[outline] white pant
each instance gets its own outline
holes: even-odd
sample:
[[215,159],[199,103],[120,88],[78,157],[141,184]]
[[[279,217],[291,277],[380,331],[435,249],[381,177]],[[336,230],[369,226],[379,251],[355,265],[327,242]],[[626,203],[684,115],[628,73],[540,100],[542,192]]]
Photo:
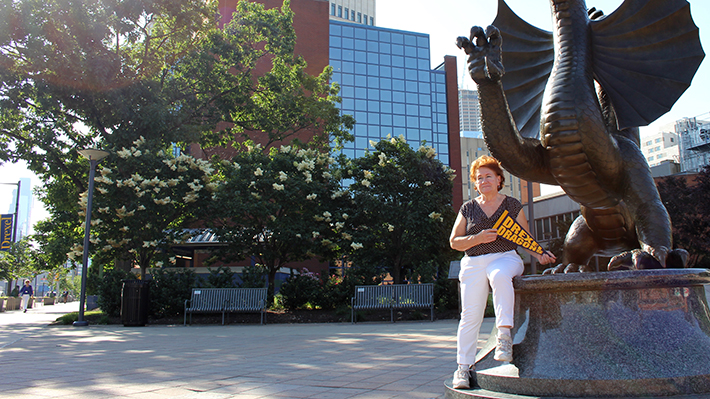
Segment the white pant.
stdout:
[[30,297],[30,295],[28,294],[23,294],[22,297],[21,305],[20,310],[26,310],[27,308]]
[[486,306],[489,290],[489,281],[492,289],[494,307],[496,318],[496,326],[513,326],[514,308],[514,291],[512,281],[513,277],[521,275],[525,269],[521,258],[514,250],[502,253],[494,253],[472,257],[464,256],[462,260],[459,275],[462,310],[457,335],[457,363],[469,365],[475,364],[478,337]]

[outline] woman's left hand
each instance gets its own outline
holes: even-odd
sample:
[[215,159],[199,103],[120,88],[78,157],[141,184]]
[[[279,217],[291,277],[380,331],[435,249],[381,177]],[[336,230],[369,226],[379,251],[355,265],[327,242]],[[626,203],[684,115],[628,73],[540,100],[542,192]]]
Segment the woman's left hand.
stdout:
[[546,251],[542,254],[536,256],[536,258],[540,264],[546,264],[553,263],[556,261],[556,257],[550,252]]

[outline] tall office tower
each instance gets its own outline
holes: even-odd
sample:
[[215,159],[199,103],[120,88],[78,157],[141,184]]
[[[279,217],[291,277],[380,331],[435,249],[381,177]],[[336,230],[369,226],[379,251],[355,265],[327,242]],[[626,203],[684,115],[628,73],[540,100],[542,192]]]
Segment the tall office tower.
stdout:
[[653,167],[658,165],[664,161],[670,161],[679,162],[679,141],[678,134],[675,133],[675,122],[667,125],[660,127],[658,133],[650,136],[644,137],[641,141],[641,150],[649,165]]
[[353,115],[356,120],[354,131],[355,143],[346,143],[343,153],[349,157],[361,157],[368,148],[370,140],[378,141],[388,136],[404,136],[409,144],[416,149],[423,143],[434,147],[438,157],[445,165],[449,165],[450,159],[447,113],[447,74],[442,67],[430,70],[429,36],[421,33],[407,32],[330,20],[330,64],[334,69],[333,80],[341,84],[342,113]]
[[675,132],[679,135],[680,141],[680,163],[682,172],[698,172],[706,165],[710,164],[710,122],[699,120],[695,118],[684,118],[677,121],[675,125]]
[[476,90],[459,89],[459,106],[460,128],[460,132],[481,132],[481,117],[480,106],[478,98],[478,94]]
[[34,202],[34,198],[32,194],[31,183],[31,178],[20,178],[19,181],[20,184],[19,197],[18,201],[18,188],[12,189],[11,200],[5,213],[15,215],[16,211],[18,213],[17,217],[18,221],[14,222],[13,226],[16,230],[16,240],[18,241],[23,237],[29,235],[32,227],[31,222],[31,210]]
[[376,0],[330,0],[330,20],[348,21],[354,23],[374,26],[376,21]]

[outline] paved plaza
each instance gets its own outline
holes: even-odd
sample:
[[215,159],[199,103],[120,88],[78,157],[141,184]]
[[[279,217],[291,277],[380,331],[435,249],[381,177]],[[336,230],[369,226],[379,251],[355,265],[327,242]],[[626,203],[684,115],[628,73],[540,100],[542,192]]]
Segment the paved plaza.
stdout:
[[[458,320],[445,320],[389,323],[383,322],[311,324],[215,325],[125,327],[121,325],[92,325],[88,327],[49,326],[59,315],[78,310],[78,302],[33,308],[26,313],[12,311],[0,313],[0,361],[3,365],[1,398],[226,398],[444,398],[444,380],[450,377],[455,367],[455,336]],[[493,319],[485,319],[479,344],[483,343],[493,326]]]

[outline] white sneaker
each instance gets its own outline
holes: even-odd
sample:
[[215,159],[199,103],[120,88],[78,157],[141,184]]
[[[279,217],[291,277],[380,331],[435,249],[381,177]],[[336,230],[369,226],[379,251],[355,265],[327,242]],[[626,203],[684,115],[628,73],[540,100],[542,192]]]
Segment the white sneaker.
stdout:
[[509,362],[513,360],[512,349],[512,344],[513,344],[511,336],[503,334],[497,337],[497,342],[494,356],[494,360],[499,361],[504,361]]
[[453,378],[452,385],[454,389],[470,389],[470,381],[471,373],[476,371],[472,366],[460,365],[455,372]]

